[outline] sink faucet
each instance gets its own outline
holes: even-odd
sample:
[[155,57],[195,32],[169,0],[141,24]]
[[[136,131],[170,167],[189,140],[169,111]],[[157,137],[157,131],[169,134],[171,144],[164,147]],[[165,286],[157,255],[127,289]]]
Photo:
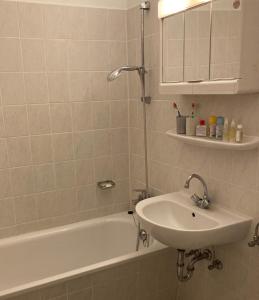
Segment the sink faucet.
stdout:
[[194,178],[198,179],[202,184],[204,189],[204,193],[202,198],[200,198],[197,194],[193,194],[191,197],[191,198],[199,208],[206,209],[208,209],[210,205],[211,202],[208,193],[208,189],[206,184],[203,178],[200,176],[196,174],[193,174],[189,176],[184,186],[187,189],[189,189],[190,183],[190,181]]

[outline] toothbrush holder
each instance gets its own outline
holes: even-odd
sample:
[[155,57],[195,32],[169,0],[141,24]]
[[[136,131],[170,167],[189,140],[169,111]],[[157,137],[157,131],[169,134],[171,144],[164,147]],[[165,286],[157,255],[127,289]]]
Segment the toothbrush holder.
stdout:
[[186,134],[186,116],[177,116],[176,119],[176,130],[177,134]]

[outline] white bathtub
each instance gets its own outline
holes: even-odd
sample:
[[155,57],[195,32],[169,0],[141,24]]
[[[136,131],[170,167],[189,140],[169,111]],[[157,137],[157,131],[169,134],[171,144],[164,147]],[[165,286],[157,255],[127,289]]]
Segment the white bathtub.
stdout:
[[126,213],[121,213],[104,217],[55,228],[9,238],[0,240],[0,298],[16,294],[45,286],[56,282],[83,275],[87,273],[93,272],[113,266],[149,253],[163,249],[165,246],[152,239],[149,248],[143,248],[137,252],[135,251],[136,243],[136,227],[132,217]]

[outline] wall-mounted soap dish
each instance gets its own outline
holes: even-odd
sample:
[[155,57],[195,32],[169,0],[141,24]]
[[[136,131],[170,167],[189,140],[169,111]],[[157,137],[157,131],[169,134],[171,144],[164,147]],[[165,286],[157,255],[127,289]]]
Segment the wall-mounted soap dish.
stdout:
[[241,151],[254,149],[258,147],[259,147],[259,137],[255,136],[244,136],[244,140],[243,143],[231,143],[217,140],[213,139],[193,136],[189,136],[177,134],[174,130],[170,130],[166,132],[167,135],[184,143],[204,147],[217,149],[228,150],[237,150]]

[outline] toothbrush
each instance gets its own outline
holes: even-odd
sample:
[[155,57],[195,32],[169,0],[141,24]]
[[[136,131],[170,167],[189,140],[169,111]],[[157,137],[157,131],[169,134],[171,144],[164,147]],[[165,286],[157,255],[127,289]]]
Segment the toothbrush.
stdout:
[[195,107],[195,103],[192,103],[192,113],[191,117],[194,118],[194,113]]
[[181,114],[176,103],[177,102],[173,102],[173,106],[175,110],[176,108],[178,115],[178,117],[181,117]]

